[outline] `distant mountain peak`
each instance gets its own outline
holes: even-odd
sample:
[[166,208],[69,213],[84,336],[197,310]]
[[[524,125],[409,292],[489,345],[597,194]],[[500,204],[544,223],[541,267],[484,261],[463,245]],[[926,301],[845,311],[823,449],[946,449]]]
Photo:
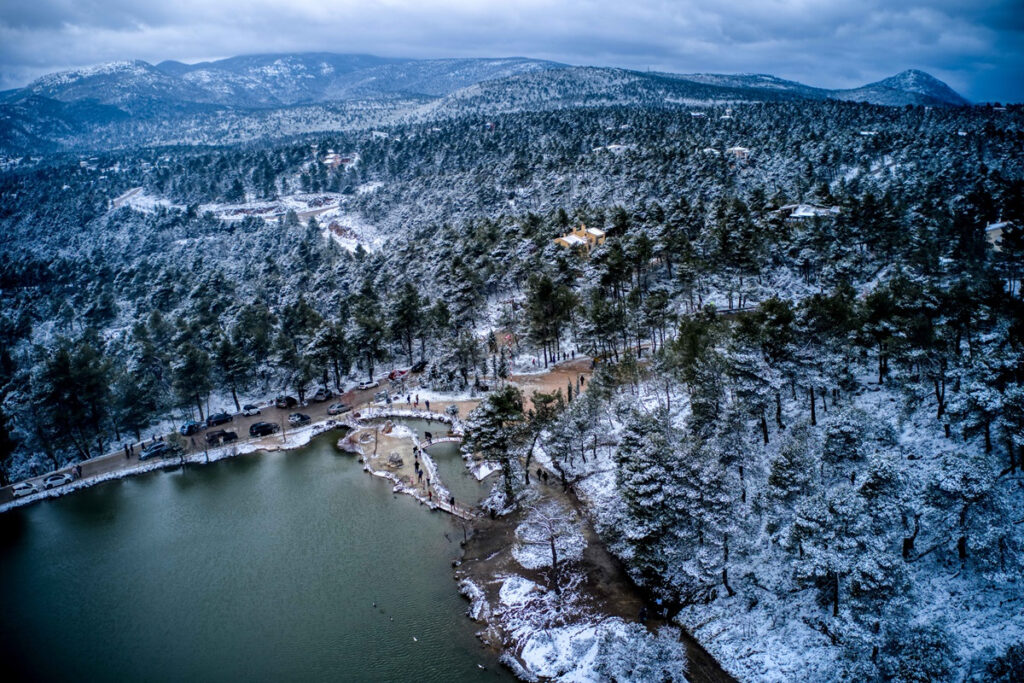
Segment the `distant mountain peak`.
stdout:
[[862,89],[881,88],[886,88],[906,93],[912,93],[942,103],[954,105],[969,105],[968,101],[942,81],[928,73],[918,69],[908,69],[888,78],[867,85]]
[[92,77],[112,75],[120,75],[147,72],[153,70],[153,66],[142,60],[135,59],[133,60],[121,60],[106,62],[91,66],[78,68],[46,74],[29,84],[28,88],[35,90],[69,84]]

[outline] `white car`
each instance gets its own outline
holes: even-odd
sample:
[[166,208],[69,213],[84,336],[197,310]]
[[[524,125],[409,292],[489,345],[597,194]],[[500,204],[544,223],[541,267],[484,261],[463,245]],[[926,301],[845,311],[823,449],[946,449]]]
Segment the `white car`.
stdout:
[[17,498],[23,497],[38,492],[36,485],[30,482],[24,481],[16,484],[12,487],[12,492],[14,497]]
[[44,488],[49,489],[68,484],[73,481],[72,475],[68,473],[57,473],[47,476],[43,481]]
[[251,404],[244,404],[242,411],[242,415],[247,416],[252,416],[261,415],[261,412],[258,406]]
[[378,381],[370,381],[366,382],[362,382],[356,387],[360,390],[364,390],[376,388],[380,386]]
[[330,405],[327,410],[327,415],[339,415],[350,411],[352,407],[342,402],[338,402]]

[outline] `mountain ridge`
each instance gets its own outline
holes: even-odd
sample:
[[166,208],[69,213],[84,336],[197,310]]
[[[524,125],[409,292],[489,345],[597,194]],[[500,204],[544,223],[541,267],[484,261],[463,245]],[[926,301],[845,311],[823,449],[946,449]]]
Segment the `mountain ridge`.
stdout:
[[191,116],[193,126],[217,121],[207,115],[255,116],[309,106],[386,112],[384,119],[371,121],[368,114],[354,114],[367,125],[386,125],[386,121],[416,121],[507,112],[601,106],[681,107],[728,103],[835,99],[885,105],[963,106],[969,103],[949,86],[926,73],[912,69],[852,90],[827,90],[766,74],[683,74],[641,71],[610,67],[576,66],[522,57],[494,58],[406,59],[365,55],[314,52],[302,53],[245,55],[189,65],[168,60],[154,66],[142,60],[124,60],[44,75],[23,88],[0,92],[0,150],[10,151],[90,145],[90,135],[96,131],[110,141],[124,135],[135,145],[148,139],[124,128],[130,123],[141,123],[144,127],[174,126]]
[[[141,60],[124,60],[44,75],[21,89],[9,90],[8,100],[25,91],[66,102],[81,99],[94,99],[104,104],[130,104],[131,98],[174,97],[180,101],[229,106],[276,106],[380,97],[398,94],[442,97],[478,83],[540,71],[570,68],[568,64],[522,57],[413,59],[377,57],[373,55],[312,52],[243,55],[189,65],[169,60],[153,65]],[[763,73],[751,74],[644,72],[620,69],[625,72],[686,81],[710,87],[740,89],[766,93],[785,92],[815,99],[835,99],[891,105],[920,104],[963,106],[970,102],[939,79],[915,68],[906,70],[882,80],[851,89],[821,88]],[[572,69],[597,69],[602,67],[577,66]]]

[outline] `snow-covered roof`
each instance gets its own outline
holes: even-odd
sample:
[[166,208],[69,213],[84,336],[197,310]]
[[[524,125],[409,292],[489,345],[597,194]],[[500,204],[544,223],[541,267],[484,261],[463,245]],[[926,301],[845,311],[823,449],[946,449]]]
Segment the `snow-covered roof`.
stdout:
[[804,218],[818,216],[836,215],[840,213],[840,207],[836,206],[829,208],[820,207],[807,204],[798,204],[790,215],[793,218]]
[[594,228],[587,228],[587,233],[596,237],[604,237],[606,233],[602,230]]
[[561,239],[571,246],[582,245],[586,244],[588,242],[586,240],[575,235],[571,234],[562,237]]

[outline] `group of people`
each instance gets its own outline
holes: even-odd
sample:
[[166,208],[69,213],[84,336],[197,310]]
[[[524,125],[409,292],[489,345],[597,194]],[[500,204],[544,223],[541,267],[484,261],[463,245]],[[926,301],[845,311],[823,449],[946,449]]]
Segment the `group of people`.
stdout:
[[[406,399],[406,403],[411,404],[418,410],[420,402],[420,398],[418,394],[414,396],[410,394],[407,394]],[[429,400],[424,401],[425,408],[429,413],[430,407]]]
[[[424,483],[424,477],[425,479],[425,489],[428,495],[428,501],[433,501],[433,492],[430,485],[430,477],[425,475],[425,470],[420,465],[419,458],[419,451],[414,452],[414,470],[420,484]],[[455,499],[454,495],[451,495],[448,502],[453,510],[455,507]]]

